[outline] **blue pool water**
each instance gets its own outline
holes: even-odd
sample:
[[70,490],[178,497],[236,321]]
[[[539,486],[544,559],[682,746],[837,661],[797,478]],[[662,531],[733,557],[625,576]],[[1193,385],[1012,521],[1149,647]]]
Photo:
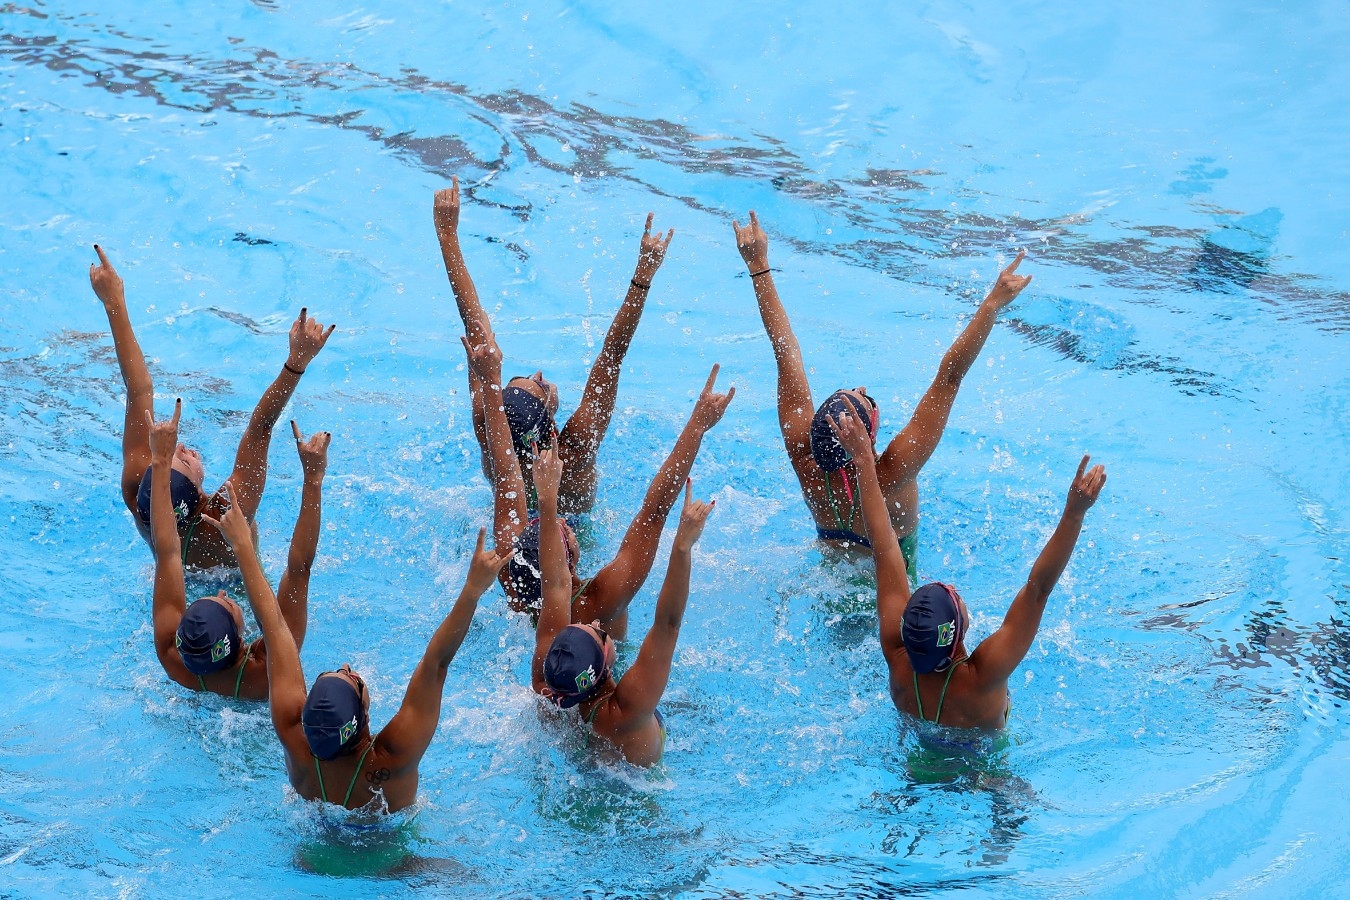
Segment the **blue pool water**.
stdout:
[[[1345,4],[922,3],[786,9],[780,4],[350,4],[284,0],[124,5],[114,15],[62,0],[0,4],[0,272],[4,590],[0,624],[0,896],[404,896],[422,887],[460,896],[887,896],[938,891],[973,896],[1331,896],[1345,894],[1350,680],[1348,525],[1350,159]],[[490,503],[469,425],[457,320],[431,228],[430,195],[455,173],[465,181],[464,248],[508,358],[556,378],[569,412],[631,272],[644,214],[678,231],[631,350],[602,468],[592,566],[609,557],[713,361],[738,395],[693,470],[698,490],[719,502],[695,561],[692,600],[664,705],[671,734],[664,763],[652,772],[594,767],[569,730],[541,718],[526,684],[531,635],[494,589],[451,668],[441,726],[422,767],[421,803],[401,831],[351,837],[290,793],[266,712],[170,686],[152,655],[148,556],[116,494],[123,390],[87,269],[99,240],[121,272],[164,411],[185,397],[184,430],[217,484],[301,304],[339,329],[303,382],[292,409],[304,429],[335,433],[304,665],[311,674],[349,660],[369,677],[376,725],[391,716],[427,637],[454,598]],[[821,560],[776,432],[773,363],[729,226],[753,207],[770,232],[772,261],[817,392],[864,383],[881,401],[885,434],[903,424],[964,317],[1019,246],[1036,281],[1004,316],[963,388],[943,443],[923,474],[920,576],[955,582],[974,609],[976,638],[993,630],[1056,519],[1079,453],[1106,463],[1110,479],[1015,683],[1008,746],[954,781],[927,783],[910,766],[916,740],[890,705],[864,577]],[[259,518],[264,562],[280,571],[299,494],[298,465],[282,439]],[[426,860],[411,873],[356,883],[306,871],[328,857],[371,860],[409,852]],[[656,578],[634,602],[634,636],[650,622]]]

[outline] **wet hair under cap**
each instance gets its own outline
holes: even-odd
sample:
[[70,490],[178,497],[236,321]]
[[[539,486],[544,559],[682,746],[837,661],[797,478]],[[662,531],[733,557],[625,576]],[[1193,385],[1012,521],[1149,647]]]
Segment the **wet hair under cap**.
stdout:
[[842,390],[834,393],[819,406],[813,417],[810,430],[810,444],[813,457],[820,468],[826,472],[834,472],[844,467],[851,458],[836,436],[830,424],[832,419],[837,423],[843,412],[848,411],[860,418],[870,437],[875,440],[873,413],[875,406],[870,408],[855,396]]

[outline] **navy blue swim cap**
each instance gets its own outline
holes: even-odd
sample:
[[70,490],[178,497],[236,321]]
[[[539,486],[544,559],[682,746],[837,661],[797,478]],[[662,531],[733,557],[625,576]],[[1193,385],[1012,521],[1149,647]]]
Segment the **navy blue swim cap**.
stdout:
[[842,413],[847,410],[861,419],[869,435],[875,440],[872,412],[876,407],[870,408],[856,397],[843,391],[836,391],[815,411],[810,430],[811,452],[818,466],[825,472],[837,471],[849,462],[850,456],[831,429],[830,420],[837,422]]
[[542,600],[542,572],[540,567],[539,544],[539,522],[536,518],[516,538],[513,553],[507,563],[507,579],[519,600],[529,605],[538,607]]
[[914,671],[919,674],[945,670],[950,663],[955,648],[959,646],[964,636],[966,624],[953,589],[939,583],[928,583],[913,591],[904,613],[902,623],[902,640]]
[[202,675],[228,668],[235,664],[243,648],[243,643],[235,618],[227,607],[212,596],[195,601],[188,607],[180,622],[175,638],[175,644],[185,668],[194,675]]
[[[192,519],[200,502],[201,496],[200,492],[192,480],[179,471],[173,470],[170,474],[170,498],[178,524],[182,526]],[[151,517],[151,480],[153,467],[148,467],[144,474],[139,487],[137,499],[137,508],[139,516],[144,523],[149,524]]]
[[570,625],[559,633],[552,642],[544,666],[545,681],[553,692],[553,698],[560,708],[570,708],[593,697],[604,682],[609,672],[604,648],[590,631],[582,626]]
[[359,739],[367,723],[367,714],[358,691],[346,677],[324,677],[334,673],[324,673],[318,677],[308,695],[302,711],[302,728],[313,755],[320,760],[329,760],[350,749]]
[[531,451],[531,445],[547,446],[551,439],[555,423],[544,402],[522,387],[506,387],[502,393],[504,411],[512,437],[513,446],[518,456],[525,458]]

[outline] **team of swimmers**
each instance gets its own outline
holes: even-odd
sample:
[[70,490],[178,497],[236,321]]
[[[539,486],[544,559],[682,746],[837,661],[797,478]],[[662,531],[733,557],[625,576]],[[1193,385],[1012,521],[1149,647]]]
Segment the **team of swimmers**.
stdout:
[[[460,192],[457,179],[433,198],[433,221],[463,327],[472,421],[494,502],[491,548],[481,528],[462,592],[427,644],[396,715],[378,732],[371,731],[366,683],[348,664],[320,674],[308,688],[299,657],[308,622],[308,591],[320,533],[329,433],[304,434],[291,422],[303,474],[301,500],[284,572],[274,592],[258,560],[256,515],[265,487],[272,432],[305,372],[334,331],[301,312],[291,329],[288,356],[247,422],[229,479],[216,491],[206,492],[201,458],[178,440],[181,398],[165,422],[153,416],[153,384],[129,319],[123,283],[100,246],[89,279],[107,314],[127,397],[121,481],[123,500],[154,554],[153,625],[156,653],[168,677],[184,687],[245,700],[267,700],[292,787],[302,797],[375,812],[401,810],[416,801],[419,765],[438,727],[445,677],[483,594],[498,580],[510,605],[536,624],[530,686],[549,704],[576,711],[599,751],[647,767],[661,759],[666,728],[659,710],[689,595],[692,552],[715,505],[694,498],[690,474],[705,434],[719,423],[736,391],[717,393],[715,364],[687,422],[643,498],[614,559],[587,578],[578,574],[580,549],[574,525],[595,507],[598,451],[612,418],[622,365],[674,231],[652,233],[649,214],[630,285],[589,374],[576,412],[558,429],[558,389],[540,371],[503,381],[503,359],[459,245]],[[1017,273],[1022,253],[1003,272],[948,352],[908,424],[877,453],[878,406],[865,387],[837,391],[815,406],[802,357],[770,269],[767,237],[753,212],[733,229],[776,360],[779,420],[785,447],[822,545],[843,556],[871,553],[876,569],[879,635],[894,704],[902,713],[943,726],[997,731],[1009,715],[1008,679],[1030,648],[1048,600],[1107,477],[1102,466],[1079,462],[1062,517],[998,629],[968,653],[969,610],[953,586],[937,582],[914,588],[919,519],[917,476],[939,443],[962,380],[979,354],[999,314],[1032,280]],[[629,605],[651,572],[666,521],[683,492],[682,508],[652,622],[628,671],[616,676],[617,642],[627,639]],[[246,644],[242,608],[224,591],[188,603],[185,569],[235,568],[263,637]]]

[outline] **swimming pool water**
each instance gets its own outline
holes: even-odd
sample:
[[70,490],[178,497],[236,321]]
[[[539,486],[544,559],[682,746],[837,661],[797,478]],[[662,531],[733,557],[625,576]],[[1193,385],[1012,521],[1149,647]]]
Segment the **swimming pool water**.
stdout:
[[[639,896],[1139,896],[1342,896],[1350,655],[1346,630],[1350,301],[1343,3],[1244,6],[968,2],[789,9],[768,2],[653,9],[592,3],[334,5],[308,2],[162,3],[108,12],[33,0],[0,6],[0,272],[4,592],[0,624],[0,896],[292,895]],[[454,174],[465,182],[464,249],[508,359],[557,379],[569,412],[629,277],[645,212],[677,232],[629,354],[614,422],[604,446],[590,570],[609,557],[714,361],[738,395],[694,466],[696,489],[719,503],[695,559],[693,591],[666,700],[669,750],[655,771],[596,768],[569,729],[540,718],[527,684],[530,632],[490,591],[450,672],[440,730],[422,766],[421,804],[402,832],[349,838],[290,793],[266,712],[170,686],[152,655],[148,556],[115,492],[123,398],[104,318],[86,278],[97,240],[117,264],[164,412],[182,395],[185,439],[201,448],[214,487],[301,304],[339,329],[295,394],[300,427],[334,432],[304,665],[311,674],[349,660],[369,678],[376,726],[391,716],[425,641],[454,598],[490,505],[467,416],[460,330],[430,224],[431,194]],[[756,208],[816,393],[863,383],[881,402],[884,434],[903,424],[961,323],[1018,247],[1035,282],[1005,314],[961,391],[946,437],[922,476],[921,577],[955,582],[974,609],[976,638],[994,629],[1057,517],[1078,454],[1090,451],[1111,476],[1014,686],[1008,746],[951,782],[925,783],[911,763],[918,741],[890,706],[865,576],[821,560],[777,434],[773,361],[728,224]],[[299,466],[279,440],[259,521],[268,572],[280,572],[299,496]],[[382,880],[342,881],[306,870],[333,855],[370,860],[409,848],[423,864]],[[634,638],[649,624],[667,546],[633,610]]]

